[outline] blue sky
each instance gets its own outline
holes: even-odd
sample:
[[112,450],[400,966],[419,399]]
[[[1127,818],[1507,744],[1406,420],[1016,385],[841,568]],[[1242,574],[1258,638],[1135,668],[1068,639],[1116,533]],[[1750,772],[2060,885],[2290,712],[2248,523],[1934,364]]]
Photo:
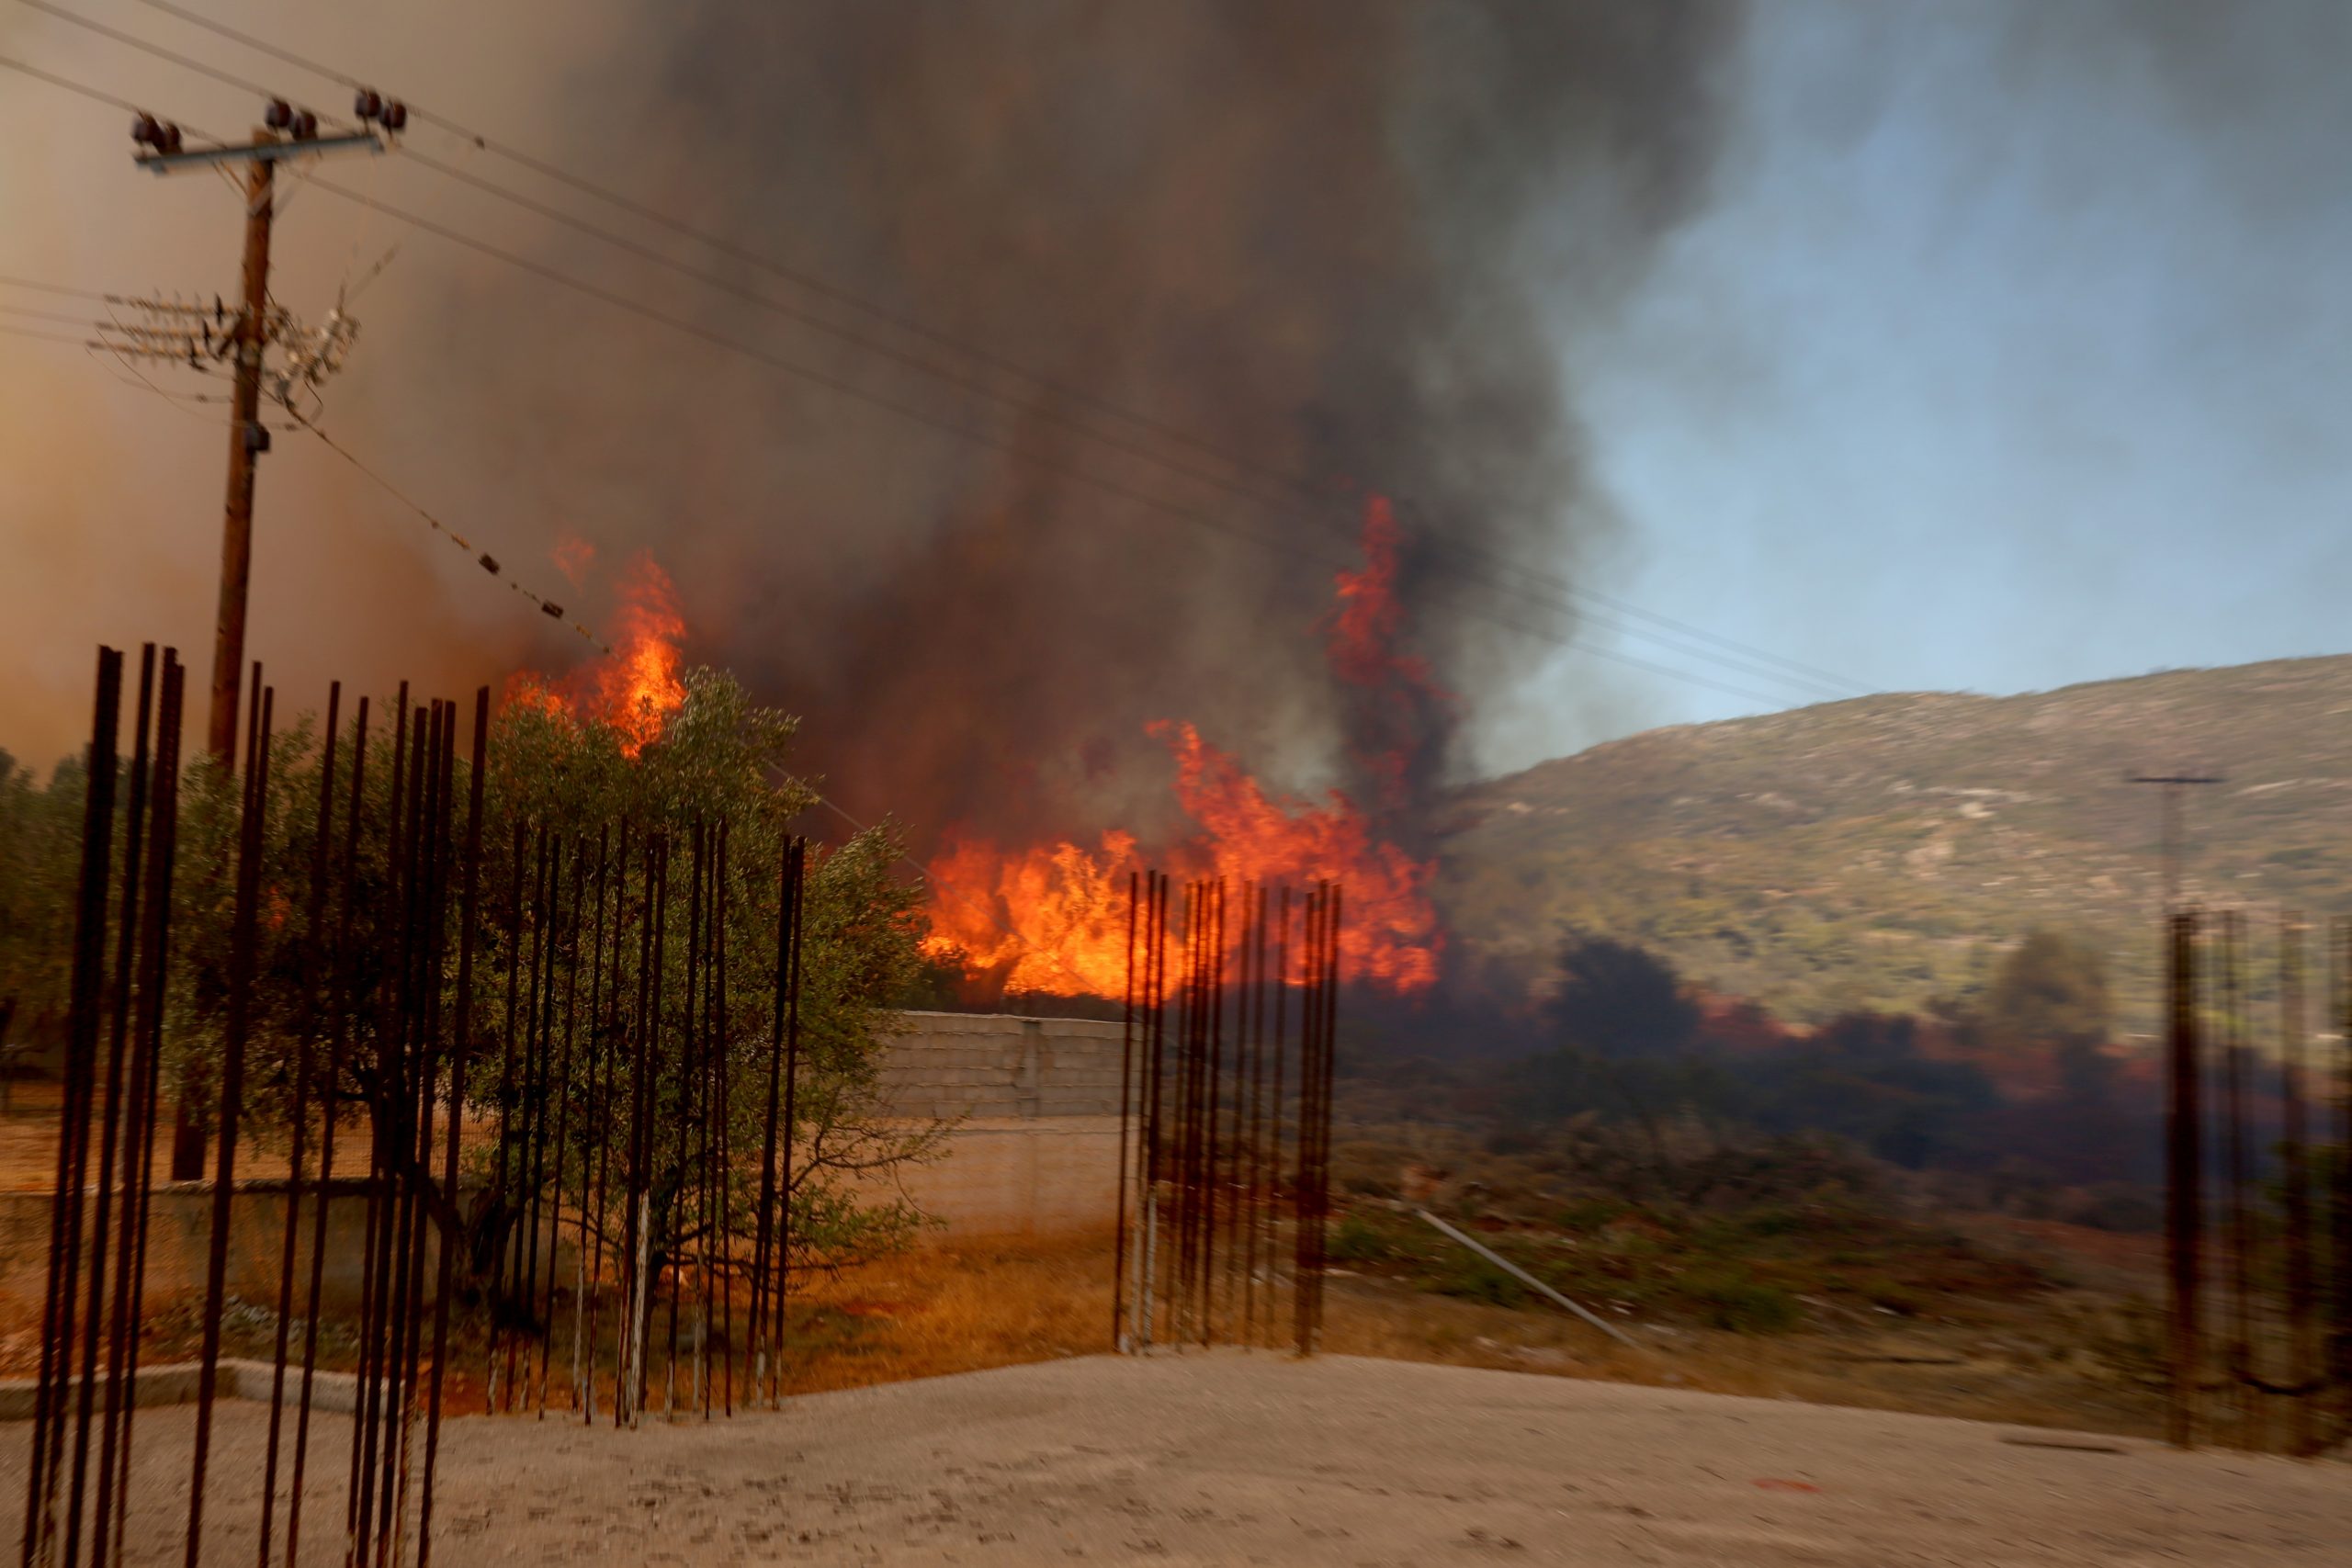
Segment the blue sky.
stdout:
[[[2290,4],[2208,8],[1772,3],[1757,12],[1714,201],[1674,237],[1627,312],[1598,331],[1580,323],[1566,352],[1607,492],[1631,526],[1611,591],[1642,605],[1880,688],[2015,692],[2169,668],[2346,650],[2352,637],[2352,460],[2345,396],[2352,371],[2352,6]],[[1584,714],[1573,737],[1534,722],[1491,743],[1499,766],[1631,727],[1757,711],[1755,702],[1566,655],[1522,696],[1557,715],[1565,693],[1600,682],[1623,695]],[[1698,660],[1618,639],[1614,646],[1702,670]]]

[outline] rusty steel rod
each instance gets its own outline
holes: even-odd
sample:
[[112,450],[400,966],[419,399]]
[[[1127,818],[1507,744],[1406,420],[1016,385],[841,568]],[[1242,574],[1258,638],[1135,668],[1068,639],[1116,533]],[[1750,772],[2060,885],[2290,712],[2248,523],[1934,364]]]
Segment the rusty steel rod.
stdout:
[[226,1268],[246,1052],[252,1029],[256,935],[268,784],[274,690],[263,685],[260,665],[254,665],[253,682],[257,696],[248,734],[246,780],[232,939],[214,1179],[202,1324],[196,1422],[185,1555],[186,1568],[198,1568],[214,1403],[217,1395],[226,1283]]
[[2247,1196],[2251,1179],[2245,1129],[2249,1049],[2241,976],[2242,917],[2238,910],[2220,914],[2219,973],[2224,1046],[2223,1121],[2230,1316],[2229,1364],[2235,1378],[2242,1437],[2248,1446],[2259,1447],[2264,1407],[2254,1382],[2253,1296],[2251,1272],[2256,1245],[2251,1230]]
[[67,1052],[50,1230],[49,1253],[21,1560],[27,1568],[49,1555],[56,1532],[55,1500],[71,1357],[86,1141],[86,1085],[96,1056],[118,753],[122,656],[118,649],[99,649],[91,736],[86,754],[83,835],[70,984]]
[[2199,1300],[2201,1271],[2199,1258],[2201,1190],[2199,1088],[2199,1048],[2194,960],[2199,917],[2184,911],[2169,918],[2167,1186],[2166,1237],[2169,1336],[2166,1427],[2168,1443],[2178,1448],[2193,1447],[2197,1427],[2197,1391],[2201,1358]]
[[1114,1349],[1124,1348],[1123,1317],[1128,1177],[1128,1102],[1132,1086],[1135,1036],[1136,908],[1139,892],[1138,874],[1129,871],[1122,1025],[1122,1073],[1118,1103],[1119,1133],[1114,1203],[1114,1233],[1111,1342]]
[[294,1470],[287,1495],[287,1564],[301,1562],[301,1495],[311,1445],[311,1400],[318,1373],[318,1324],[324,1309],[324,1283],[327,1280],[327,1208],[334,1192],[334,1129],[341,1117],[341,1090],[350,1039],[350,961],[354,955],[349,926],[357,904],[357,863],[360,859],[360,832],[367,818],[367,702],[363,695],[350,739],[350,805],[344,827],[344,869],[336,879],[336,930],[327,969],[331,1014],[324,1088],[320,1095],[320,1142],[318,1145],[318,1205],[311,1217],[311,1307],[302,1326],[301,1383],[294,1426]]
[[109,1564],[109,1543],[121,1540],[135,1409],[148,1223],[150,1218],[167,950],[172,922],[173,872],[176,850],[177,797],[185,674],[175,649],[164,650],[162,687],[153,754],[150,839],[137,976],[138,1008],[132,1029],[121,1177],[123,1212],[119,1235],[108,1380],[93,1529],[92,1562]]
[[[775,1342],[780,1351],[786,1327],[792,1265],[793,1143],[797,1128],[797,1093],[801,1053],[800,1000],[804,974],[808,902],[808,839],[796,836],[790,849],[791,919],[788,977],[784,1005],[786,1010],[786,1043],[783,1122],[779,1146],[782,1190],[779,1197],[775,1264]],[[780,1398],[782,1371],[780,1353],[773,1372]]]
[[[258,1530],[257,1568],[268,1568],[273,1529],[300,1228],[303,1160],[315,1042],[316,1009],[311,996],[299,1031],[289,1129],[289,1146],[273,1358],[272,1385]],[[333,682],[330,691],[323,739],[303,941],[305,986],[314,985],[329,872],[340,682]],[[326,1201],[322,1190],[318,1201],[322,1211]]]

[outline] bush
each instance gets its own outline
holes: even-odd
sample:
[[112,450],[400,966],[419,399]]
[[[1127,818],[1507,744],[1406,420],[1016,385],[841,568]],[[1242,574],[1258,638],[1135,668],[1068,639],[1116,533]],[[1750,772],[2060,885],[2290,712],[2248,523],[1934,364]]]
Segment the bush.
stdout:
[[1693,1270],[1682,1279],[1680,1292],[1708,1326],[1738,1332],[1758,1333],[1785,1333],[1798,1326],[1804,1318],[1800,1303],[1789,1291],[1729,1272]]
[[1331,1234],[1327,1246],[1327,1254],[1332,1261],[1362,1263],[1381,1261],[1393,1256],[1394,1249],[1386,1237],[1374,1225],[1360,1216],[1351,1214],[1342,1220]]
[[1517,1279],[1476,1255],[1465,1255],[1445,1267],[1430,1284],[1438,1293],[1508,1307],[1517,1307],[1525,1301],[1526,1290]]

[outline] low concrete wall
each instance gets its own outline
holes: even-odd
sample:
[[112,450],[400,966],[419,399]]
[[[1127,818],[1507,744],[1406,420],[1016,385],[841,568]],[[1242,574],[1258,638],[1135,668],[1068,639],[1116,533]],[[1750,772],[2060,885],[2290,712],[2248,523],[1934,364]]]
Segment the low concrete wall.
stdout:
[[901,1187],[926,1212],[945,1222],[951,1235],[1063,1235],[1110,1228],[1114,1219],[1123,1025],[1091,1021],[912,1011],[902,1032],[887,1042],[881,1074],[887,1106],[898,1116],[956,1121],[943,1160],[904,1173]]
[[[915,1012],[885,1045],[881,1074],[887,1111],[909,1120],[954,1122],[942,1160],[901,1173],[897,1184],[958,1236],[1076,1235],[1112,1227],[1115,1205],[1122,1025],[1090,1021]],[[198,1301],[205,1285],[212,1203],[209,1183],[158,1187],[152,1200],[145,1299],[152,1312]],[[240,1181],[232,1201],[227,1290],[232,1297],[260,1305],[277,1301],[286,1210],[284,1181]],[[47,1192],[0,1193],[0,1322],[38,1321],[46,1274],[51,1201]],[[356,1311],[361,1286],[367,1205],[363,1183],[338,1181],[330,1192],[323,1291],[329,1313]],[[314,1211],[307,1191],[298,1230],[297,1299],[307,1291]],[[437,1237],[428,1230],[427,1260],[437,1256]],[[559,1259],[559,1278],[570,1278],[570,1263]]]
[[[158,1187],[151,1199],[144,1299],[151,1313],[200,1300],[207,1275],[213,1198],[209,1183],[183,1183]],[[274,1304],[277,1296],[288,1197],[284,1181],[238,1182],[232,1198],[226,1293],[245,1303]],[[38,1321],[46,1283],[52,1199],[47,1192],[0,1193],[0,1322]],[[364,1184],[337,1180],[330,1189],[322,1292],[329,1313],[356,1311],[361,1287],[367,1206]],[[297,1300],[306,1300],[316,1210],[314,1186],[304,1192],[296,1261]],[[429,1228],[425,1248],[428,1260],[437,1258],[437,1241]],[[110,1223],[119,1226],[122,1211],[118,1201]]]
[[[279,1403],[292,1409],[300,1404],[301,1369],[297,1360],[281,1372],[269,1362],[223,1358],[217,1362],[216,1396],[267,1404],[276,1391]],[[141,1409],[198,1403],[200,1394],[201,1363],[185,1361],[138,1370],[131,1402]],[[314,1409],[348,1414],[355,1411],[363,1384],[355,1373],[313,1371],[311,1404]],[[31,1420],[38,1407],[38,1382],[34,1380],[0,1380],[0,1421]],[[98,1401],[113,1379],[103,1375],[95,1380]],[[77,1376],[67,1381],[69,1401],[84,1381]],[[378,1385],[390,1393],[395,1386],[387,1382]]]

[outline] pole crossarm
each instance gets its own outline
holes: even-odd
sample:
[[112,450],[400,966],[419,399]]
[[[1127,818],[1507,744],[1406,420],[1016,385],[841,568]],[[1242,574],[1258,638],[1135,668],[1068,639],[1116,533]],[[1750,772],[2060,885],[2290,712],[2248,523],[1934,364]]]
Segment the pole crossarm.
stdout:
[[334,152],[363,151],[378,154],[387,150],[388,142],[370,130],[351,133],[302,140],[266,140],[173,152],[144,151],[134,155],[135,164],[159,175],[235,163],[286,162],[308,156]]

